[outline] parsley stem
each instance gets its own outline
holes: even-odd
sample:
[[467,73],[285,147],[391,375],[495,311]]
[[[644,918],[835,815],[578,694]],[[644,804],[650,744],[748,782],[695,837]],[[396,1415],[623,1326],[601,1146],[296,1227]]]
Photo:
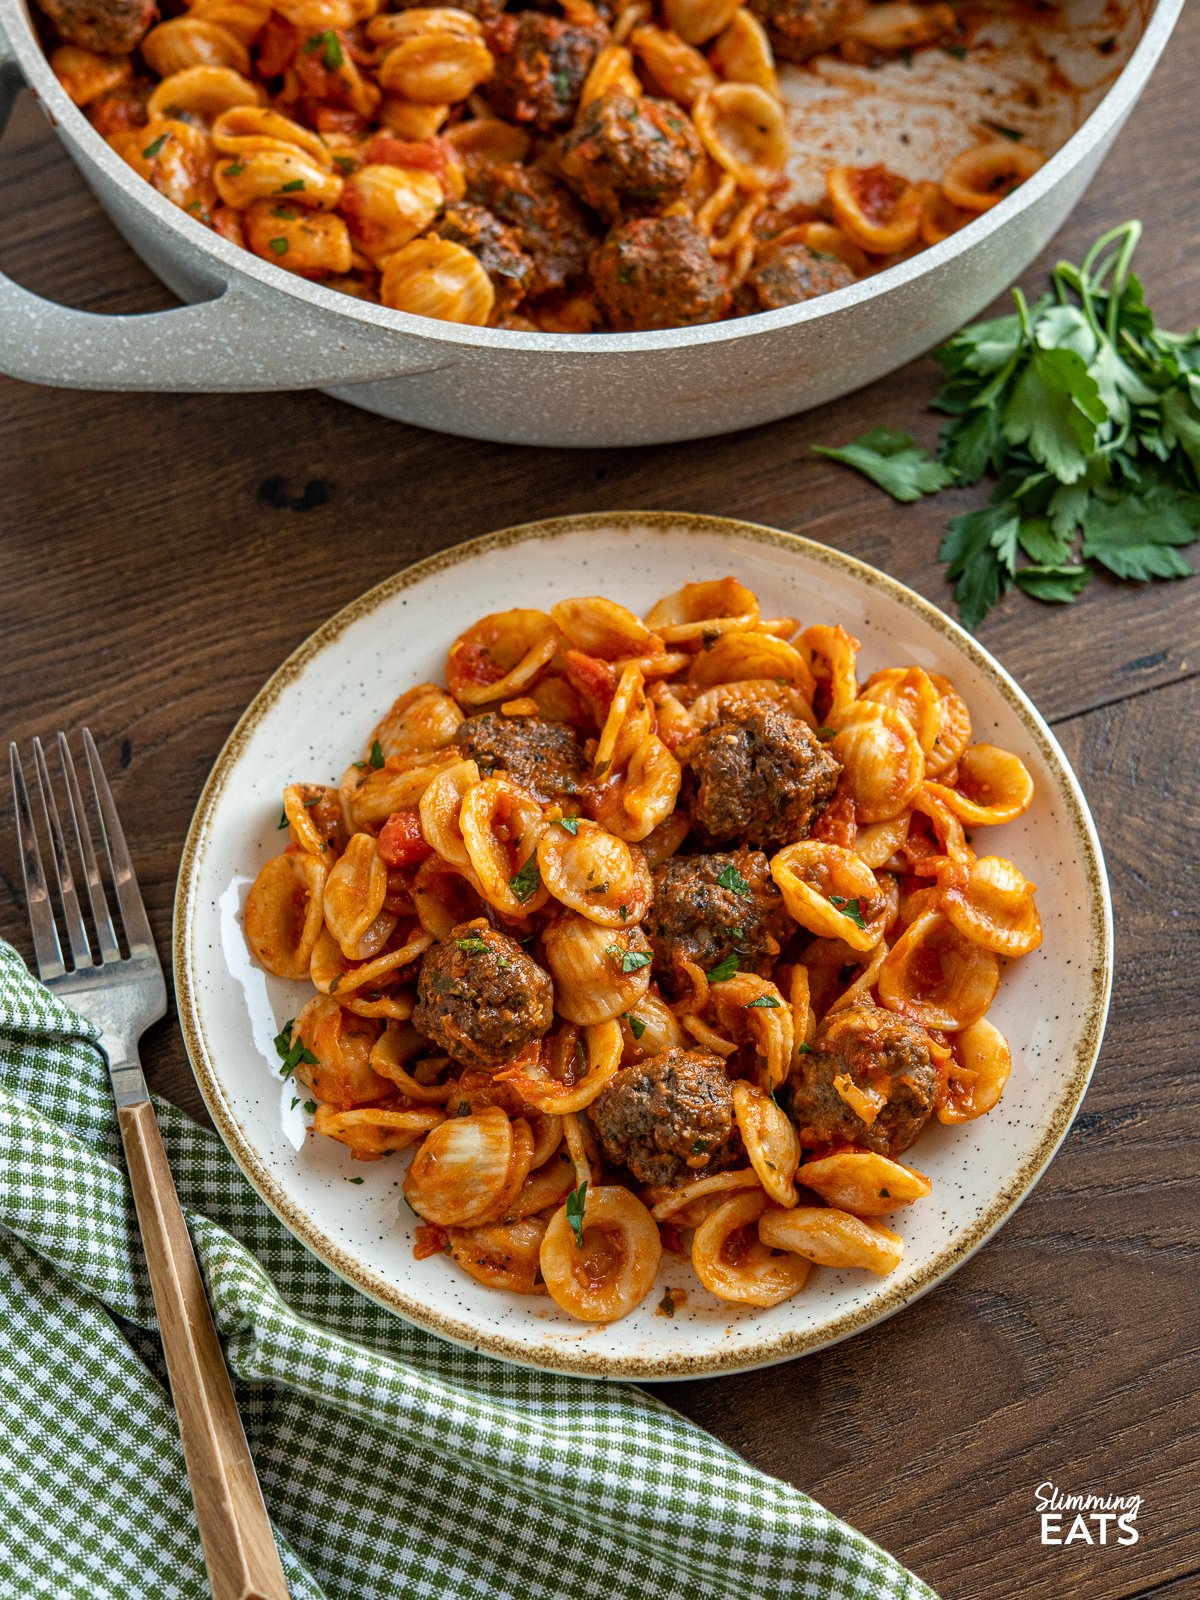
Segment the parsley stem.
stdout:
[[1014,287],[1013,294],[1024,337],[1032,344],[1033,340],[1033,332],[1027,303],[1021,289]]

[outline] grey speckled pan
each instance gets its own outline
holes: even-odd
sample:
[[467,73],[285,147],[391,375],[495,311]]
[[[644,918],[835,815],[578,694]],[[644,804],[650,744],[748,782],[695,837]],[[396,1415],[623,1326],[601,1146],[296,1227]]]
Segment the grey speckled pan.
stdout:
[[1050,239],[1086,188],[1164,49],[1184,0],[1063,0],[1057,23],[1039,23],[1040,39],[1016,21],[997,24],[994,45],[962,63],[935,49],[918,53],[910,69],[896,61],[873,73],[841,63],[785,71],[782,79],[797,149],[789,173],[795,199],[816,199],[822,175],[811,154],[819,146],[855,163],[882,160],[911,178],[938,176],[953,155],[979,138],[986,120],[1014,126],[1053,157],[1017,192],[958,234],[874,277],[804,305],[696,328],[647,333],[564,336],[458,326],[391,311],[296,278],[225,241],[159,195],[112,151],[69,100],[47,65],[22,0],[0,0],[0,127],[23,81],[32,88],[86,180],[122,234],[147,263],[189,306],[152,315],[103,317],[63,308],[0,276],[0,371],[36,382],[77,388],[177,391],[265,391],[320,387],[370,411],[456,434],[511,443],[602,446],[661,442],[723,433],[806,409],[864,385],[942,340],[1004,289]]
[[[510,1361],[601,1377],[664,1379],[733,1371],[787,1359],[843,1339],[902,1309],[957,1268],[998,1229],[1037,1181],[1070,1125],[1086,1089],[1105,1027],[1112,963],[1111,911],[1100,848],[1080,790],[1050,730],[1004,669],[936,608],[881,573],[811,541],[745,523],[678,513],[630,513],[566,518],[512,529],[446,551],[396,575],[341,611],[297,649],[255,698],[226,743],[203,790],[187,840],[175,904],[174,971],[180,1020],[201,1092],[222,1135],[258,1194],[308,1247],[366,1294],[434,1332]],[[707,1295],[686,1260],[665,1254],[656,1287],[632,1315],[609,1326],[576,1323],[547,1299],[486,1290],[441,1254],[417,1263],[412,1255],[414,1217],[399,1193],[409,1155],[358,1164],[334,1140],[309,1137],[293,1084],[281,1082],[272,1038],[312,993],[310,986],[271,979],[249,959],[240,922],[246,891],[263,862],[280,849],[280,793],[289,780],[335,778],[364,748],[372,727],[395,696],[419,681],[441,678],[450,641],[480,615],[515,605],[545,607],[569,595],[604,593],[640,612],[685,581],[734,572],[759,594],[765,614],[844,624],[863,643],[862,675],[888,665],[915,664],[951,677],[971,708],[975,738],[1017,751],[1035,779],[1035,802],[1020,820],[976,833],[976,849],[1013,859],[1036,884],[1046,941],[1037,952],[1007,965],[990,1016],[1011,1041],[1015,1065],[1003,1098],[990,1115],[956,1128],[928,1126],[905,1159],[933,1180],[932,1194],[889,1219],[905,1240],[904,1261],[888,1278],[818,1268],[797,1297],[769,1310],[732,1305]],[[674,1316],[656,1312],[667,1288],[673,1290]]]

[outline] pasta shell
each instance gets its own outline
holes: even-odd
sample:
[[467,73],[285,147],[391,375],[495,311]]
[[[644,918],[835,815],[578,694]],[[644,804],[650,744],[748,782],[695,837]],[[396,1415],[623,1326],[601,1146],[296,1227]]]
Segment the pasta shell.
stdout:
[[902,1238],[888,1228],[831,1207],[797,1206],[786,1210],[773,1208],[765,1209],[758,1223],[759,1238],[769,1246],[795,1253],[806,1260],[836,1268],[859,1268],[883,1275],[892,1271],[900,1264],[903,1248]]
[[526,1295],[545,1293],[544,1286],[539,1285],[541,1243],[547,1227],[545,1220],[535,1216],[527,1216],[512,1222],[448,1230],[447,1247],[454,1262],[485,1287]]
[[396,310],[466,325],[486,326],[492,314],[496,293],[491,279],[474,254],[458,243],[441,239],[427,238],[412,241],[388,257],[380,285],[380,302]]
[[243,922],[246,939],[259,964],[278,977],[296,980],[306,976],[323,920],[322,898],[327,875],[323,862],[305,852],[287,852],[268,861],[260,870],[247,896]]
[[801,1151],[796,1131],[789,1119],[775,1101],[747,1082],[740,1080],[733,1085],[735,1116],[751,1164],[769,1198],[777,1205],[788,1207],[796,1204],[797,1194],[794,1180],[800,1160]]
[[662,1251],[658,1228],[647,1209],[628,1189],[616,1186],[587,1189],[585,1198],[582,1249],[578,1246],[565,1206],[555,1213],[548,1226],[540,1250],[541,1271],[550,1295],[563,1310],[583,1321],[610,1322],[628,1314],[646,1297],[654,1283]]
[[932,1185],[924,1175],[883,1155],[863,1150],[846,1150],[803,1164],[797,1180],[832,1206],[864,1218],[882,1215],[930,1194]]
[[724,83],[700,95],[693,108],[693,119],[702,142],[712,159],[735,179],[740,188],[756,191],[769,188],[784,172],[790,145],[782,104],[758,84]]
[[409,1205],[427,1222],[446,1227],[470,1225],[487,1214],[505,1192],[513,1151],[513,1126],[505,1112],[492,1105],[464,1117],[454,1117],[443,1122],[430,1133],[412,1160],[402,1186]]
[[770,1204],[767,1196],[760,1188],[733,1196],[716,1207],[698,1226],[693,1237],[692,1263],[703,1285],[721,1299],[763,1307],[778,1305],[802,1290],[808,1275],[808,1265],[793,1255],[773,1255],[771,1244],[759,1238],[758,1223]]

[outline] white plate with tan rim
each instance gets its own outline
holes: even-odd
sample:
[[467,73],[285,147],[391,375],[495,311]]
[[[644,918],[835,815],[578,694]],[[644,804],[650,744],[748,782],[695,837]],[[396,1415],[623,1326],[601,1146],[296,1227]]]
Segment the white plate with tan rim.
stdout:
[[[197,1080],[217,1127],[255,1190],[304,1244],[357,1288],[418,1325],[501,1359],[594,1376],[633,1379],[683,1378],[766,1365],[827,1346],[898,1311],[958,1267],[996,1231],[1033,1187],[1066,1133],[1085,1092],[1102,1039],[1111,982],[1111,909],[1100,848],[1083,796],[1057,741],[1027,698],[994,660],[936,608],[883,574],[822,545],[755,525],[682,513],[622,513],[564,518],[506,530],[426,559],[373,589],[318,629],[277,671],[242,716],[206,783],[186,842],[175,910],[174,967],[180,1017]],[[567,595],[605,594],[641,613],[684,581],[733,573],[759,594],[765,614],[842,624],[862,641],[862,669],[913,663],[951,678],[973,713],[974,736],[1018,752],[1036,780],[1035,801],[1020,821],[989,831],[988,848],[1013,859],[1036,884],[1046,939],[1037,952],[1007,967],[990,1016],[1011,1041],[1015,1068],[999,1107],[976,1123],[926,1129],[910,1157],[933,1180],[933,1194],[901,1213],[904,1263],[887,1278],[817,1268],[800,1296],[767,1311],[714,1300],[702,1289],[687,1262],[665,1253],[656,1288],[633,1314],[613,1325],[581,1325],[543,1298],[485,1289],[441,1255],[417,1262],[411,1249],[415,1219],[400,1195],[407,1153],[374,1163],[355,1163],[340,1143],[307,1137],[291,1084],[281,1081],[272,1041],[282,1021],[296,1014],[312,989],[270,977],[251,963],[240,927],[246,893],[262,862],[277,851],[281,790],[290,780],[336,781],[393,698],[417,681],[441,678],[449,642],[480,615],[513,606],[548,607]],[[677,1290],[673,1317],[657,1313],[665,1289]]]

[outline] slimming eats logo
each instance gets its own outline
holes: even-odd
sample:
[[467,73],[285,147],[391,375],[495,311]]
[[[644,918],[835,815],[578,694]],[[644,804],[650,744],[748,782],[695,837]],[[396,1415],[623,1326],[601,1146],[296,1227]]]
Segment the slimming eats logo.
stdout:
[[1064,1493],[1051,1481],[1045,1481],[1035,1488],[1035,1506],[1040,1515],[1040,1541],[1043,1546],[1080,1544],[1132,1546],[1138,1542],[1139,1534],[1135,1524],[1142,1505],[1142,1497],[1138,1495],[1125,1496]]

